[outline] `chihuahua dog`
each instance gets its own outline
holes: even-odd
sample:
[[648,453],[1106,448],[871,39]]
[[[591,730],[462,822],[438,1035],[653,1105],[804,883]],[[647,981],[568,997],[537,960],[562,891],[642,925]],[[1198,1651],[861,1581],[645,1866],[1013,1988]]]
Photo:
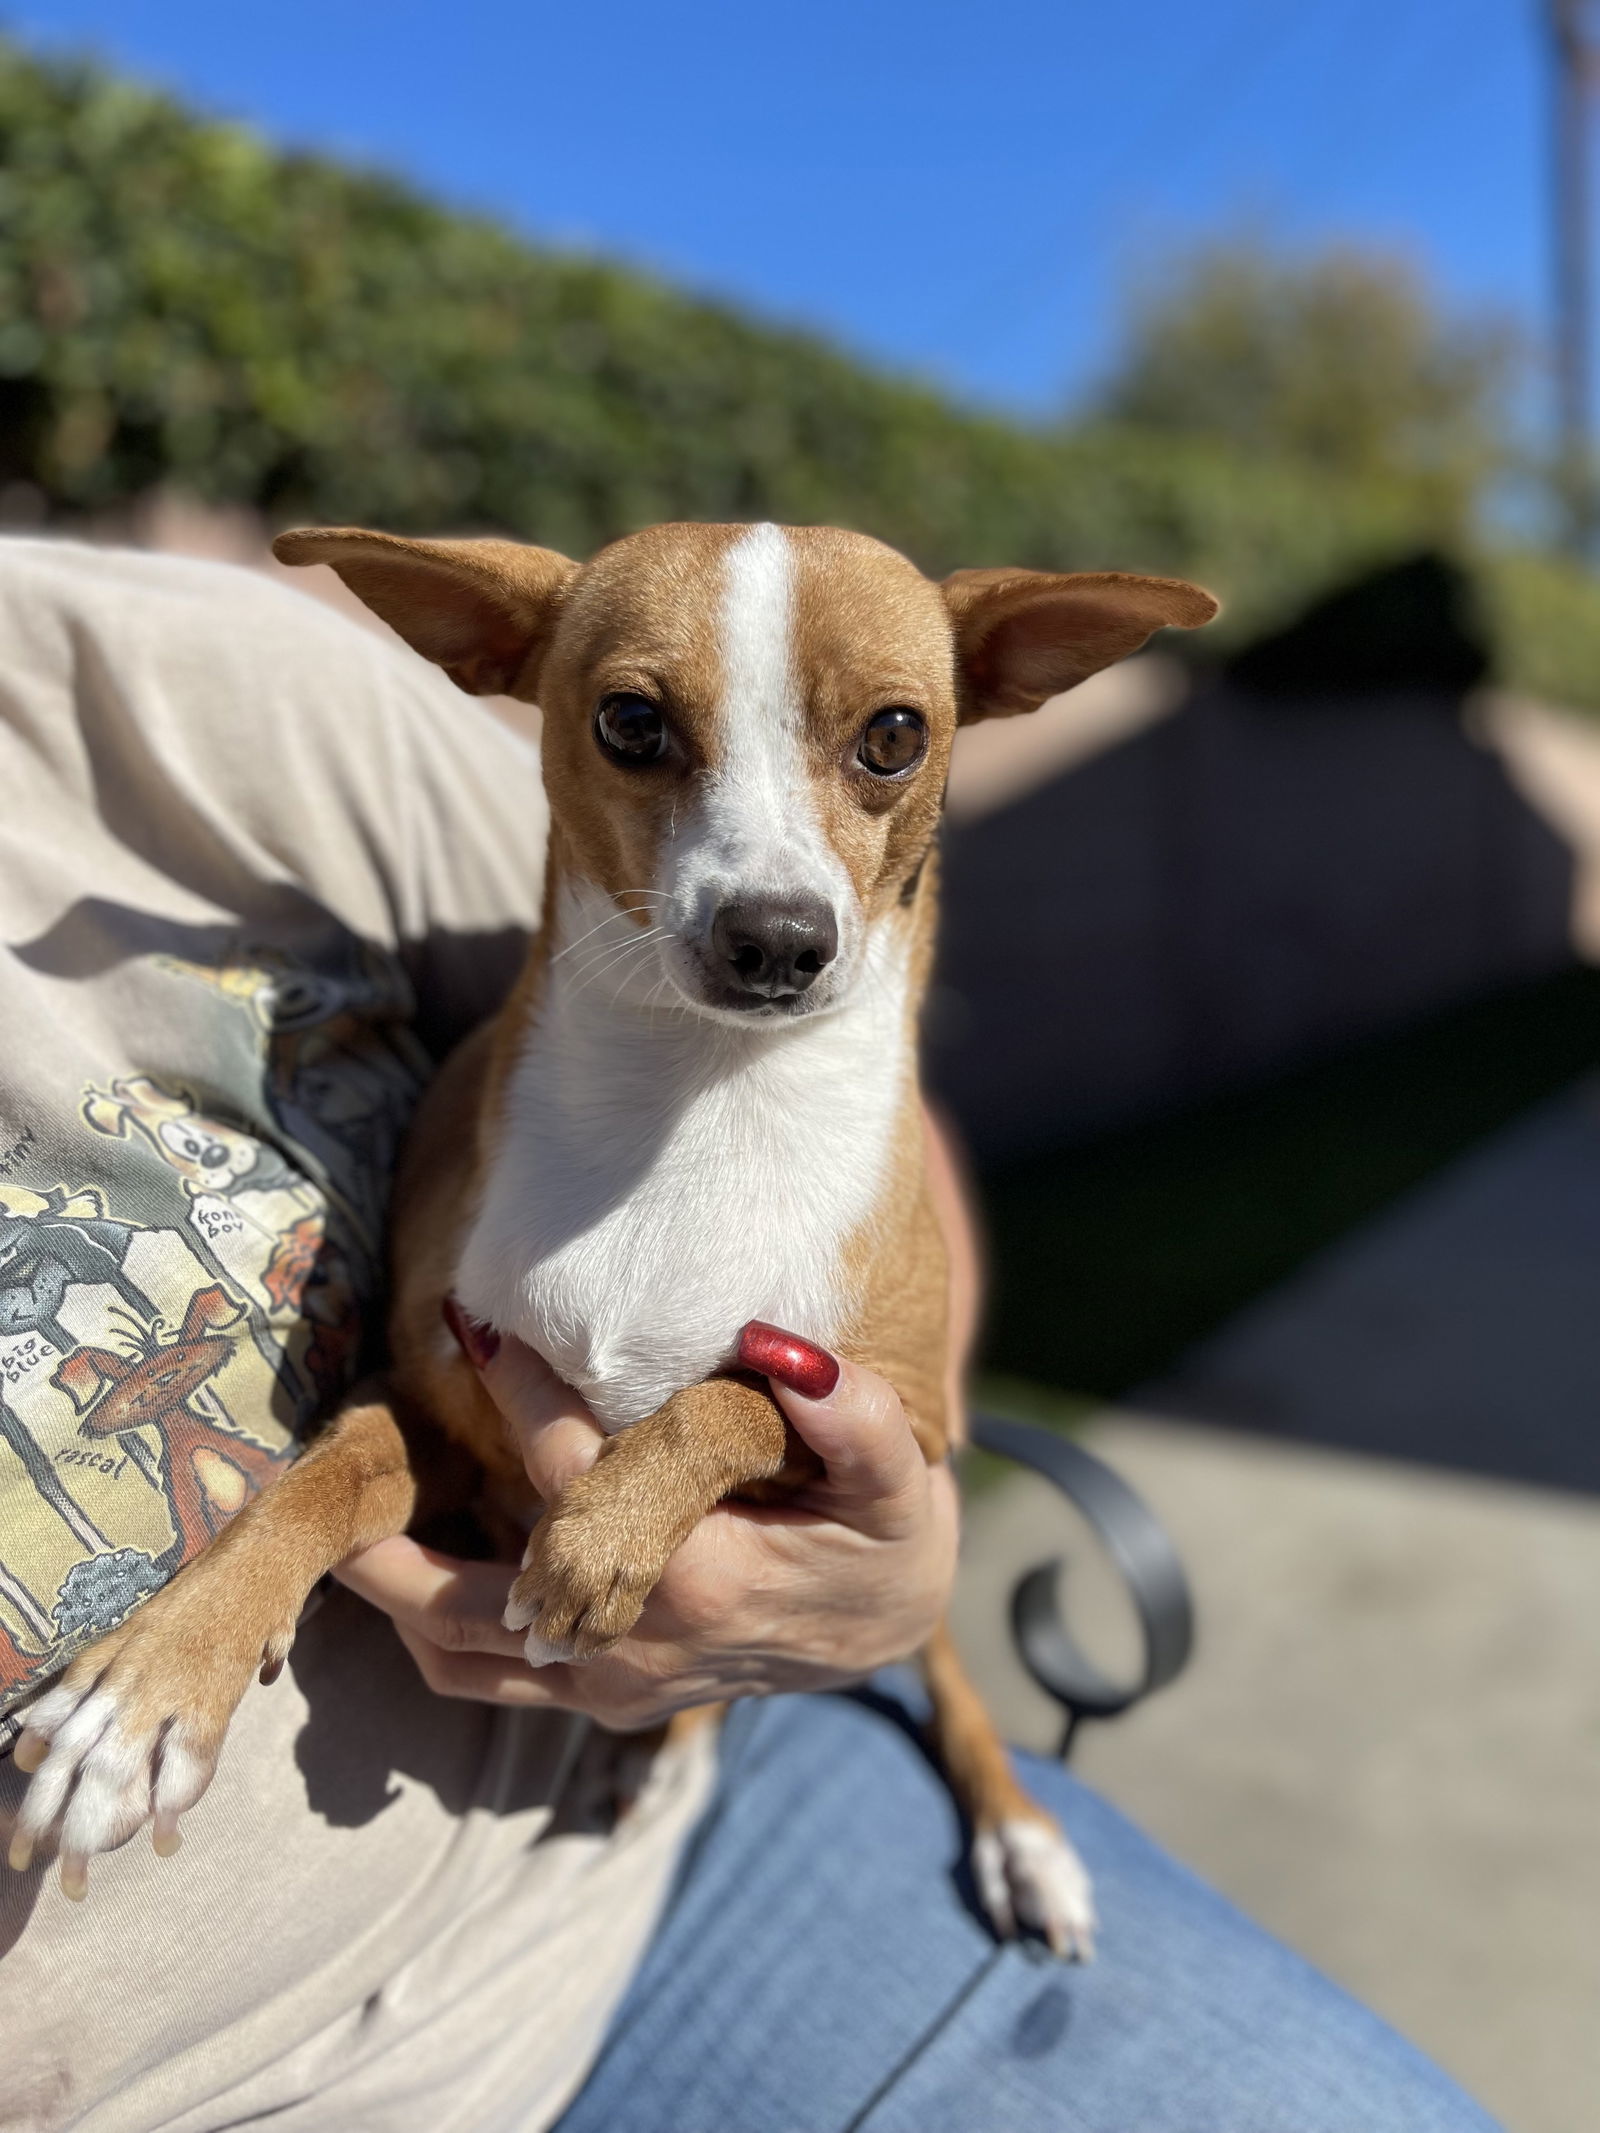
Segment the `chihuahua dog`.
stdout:
[[[936,911],[934,844],[958,725],[1027,711],[1136,649],[1158,628],[1206,623],[1217,603],[1192,584],[1144,576],[978,568],[935,582],[876,539],[831,529],[668,523],[615,542],[586,563],[502,540],[433,541],[348,529],[286,532],[274,546],[285,563],[330,565],[383,620],[470,694],[506,694],[541,706],[550,825],[544,922],[507,1005],[446,1061],[420,1108],[396,1179],[391,1366],[160,1592],[74,1664],[33,1710],[16,1758],[32,1775],[10,1853],[17,1866],[54,1838],[68,1894],[85,1892],[88,1860],[152,1821],[158,1853],[177,1848],[179,1815],[202,1796],[245,1688],[280,1671],[310,1588],[334,1565],[421,1515],[430,1431],[465,1447],[492,1496],[523,1507],[532,1534],[506,1612],[534,1664],[591,1658],[627,1635],[674,1550],[719,1500],[803,1488],[819,1464],[786,1426],[765,1377],[826,1394],[843,1355],[893,1383],[929,1462],[947,1455],[947,1263],[925,1176],[915,1056]],[[1087,1957],[1095,1924],[1087,1876],[1061,1830],[1026,1794],[942,1627],[924,1650],[933,1746],[971,1829],[974,1881],[997,1932],[1032,1928],[1061,1955]],[[599,1460],[546,1508],[534,1502],[510,1435],[447,1323],[451,1311],[533,1345],[609,1432]]]

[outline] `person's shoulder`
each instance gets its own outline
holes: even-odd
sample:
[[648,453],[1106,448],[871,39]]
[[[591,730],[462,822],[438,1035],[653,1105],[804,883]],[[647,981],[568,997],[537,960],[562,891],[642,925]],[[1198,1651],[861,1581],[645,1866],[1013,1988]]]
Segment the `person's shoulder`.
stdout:
[[421,660],[330,580],[333,603],[310,595],[274,564],[262,567],[51,538],[0,537],[0,653],[14,646],[33,665],[68,660],[79,666],[89,650],[106,679],[122,678],[145,719],[157,714],[169,746],[192,739],[207,752],[233,744],[288,750],[300,763],[343,758],[374,766],[402,748],[417,748],[443,771],[447,759],[474,763],[489,787],[507,779],[517,791],[538,784],[538,750],[528,739]]
[[[0,699],[39,732],[75,728],[96,768],[79,799],[87,806],[108,776],[137,785],[146,805],[177,819],[196,815],[257,871],[265,855],[329,904],[376,923],[379,906],[408,928],[426,923],[433,906],[501,909],[527,923],[536,911],[545,806],[537,747],[372,620],[359,621],[305,591],[278,569],[32,537],[0,539]],[[58,783],[72,775],[76,756],[58,745]]]
[[46,536],[8,535],[0,539],[0,601],[28,600],[34,612],[83,619],[104,632],[151,636],[170,644],[174,628],[187,640],[229,643],[237,630],[272,637],[290,656],[299,645],[336,659],[363,660],[363,633],[343,617],[262,571],[236,563]]

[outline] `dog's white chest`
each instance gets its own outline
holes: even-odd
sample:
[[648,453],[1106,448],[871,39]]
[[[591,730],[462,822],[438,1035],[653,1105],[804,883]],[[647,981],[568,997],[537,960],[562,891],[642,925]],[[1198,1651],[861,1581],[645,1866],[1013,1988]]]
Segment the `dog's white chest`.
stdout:
[[623,1018],[565,1013],[557,998],[532,1031],[508,1090],[505,1127],[458,1277],[465,1306],[535,1345],[614,1430],[644,1417],[673,1393],[728,1364],[744,1323],[760,1317],[828,1345],[838,1338],[853,1303],[843,1262],[846,1242],[868,1222],[878,1201],[911,1070],[901,986],[885,983],[834,1015],[748,1035],[684,1018],[661,1030]]

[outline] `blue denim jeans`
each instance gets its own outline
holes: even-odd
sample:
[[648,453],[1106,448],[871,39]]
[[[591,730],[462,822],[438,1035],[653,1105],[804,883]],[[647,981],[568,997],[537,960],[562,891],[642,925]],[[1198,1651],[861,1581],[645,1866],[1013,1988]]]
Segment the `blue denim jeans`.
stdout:
[[737,1707],[726,1728],[722,1789],[684,1865],[674,1900],[585,2086],[557,2133],[1105,2133],[1494,2133],[1493,2122],[1409,2045],[1161,1852],[1108,1805],[1054,1766],[1025,1758],[1026,1782],[1062,1819],[1095,1876],[1102,1928],[1098,1958],[1089,1968],[1064,1967],[1032,1944],[997,1947],[973,1909],[957,1815],[897,1706],[873,1693],[788,1699]]

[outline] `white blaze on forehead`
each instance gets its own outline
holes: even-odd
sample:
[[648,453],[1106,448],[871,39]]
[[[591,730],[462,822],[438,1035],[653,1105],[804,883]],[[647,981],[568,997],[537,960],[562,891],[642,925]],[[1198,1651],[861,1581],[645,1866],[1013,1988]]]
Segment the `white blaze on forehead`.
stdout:
[[719,618],[723,711],[743,703],[767,713],[775,725],[797,726],[790,646],[793,600],[793,552],[783,530],[772,524],[758,524],[739,537],[725,554]]
[[836,903],[847,879],[820,829],[803,742],[803,711],[793,651],[795,551],[783,529],[763,523],[742,534],[725,553],[718,622],[721,687],[712,771],[705,791],[698,852],[687,856],[689,873],[721,895],[814,894]]

